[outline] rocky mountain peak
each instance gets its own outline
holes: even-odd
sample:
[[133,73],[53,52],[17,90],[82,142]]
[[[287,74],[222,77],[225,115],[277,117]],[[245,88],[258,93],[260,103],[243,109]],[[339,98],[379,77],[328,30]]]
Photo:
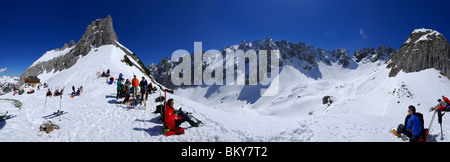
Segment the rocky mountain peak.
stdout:
[[252,49],[252,44],[246,41],[247,40],[242,40],[240,45],[239,45],[238,49],[243,50],[245,52],[251,49]]
[[277,45],[275,43],[270,37],[266,37],[266,39],[264,40],[257,40],[252,43],[252,47],[255,49],[268,50],[274,50],[278,49]]
[[390,77],[396,76],[402,70],[407,73],[412,72],[416,72],[427,69],[432,68],[441,71],[442,74],[450,78],[450,47],[449,43],[445,37],[437,31],[430,29],[425,29],[423,28],[414,30],[403,44],[399,50],[390,56],[387,62],[388,66],[386,67],[391,68]]
[[408,41],[405,41],[403,45],[407,44],[411,42],[416,43],[418,43],[422,41],[429,41],[437,39],[445,39],[445,37],[440,33],[434,30],[430,29],[420,28],[422,29],[415,29],[407,40]]
[[364,48],[356,50],[355,50],[353,58],[354,61],[358,63],[361,62],[365,63],[366,62],[374,62],[379,60],[384,61],[386,61],[389,57],[391,54],[395,52],[395,49],[391,47],[379,46],[378,49],[372,48]]
[[90,51],[92,47],[99,47],[103,45],[115,44],[115,43],[118,39],[113,27],[113,21],[110,15],[109,15],[104,19],[98,19],[92,22],[87,28],[81,39],[77,42],[75,50],[76,55],[85,55]]
[[[45,72],[49,73],[50,71],[56,72],[64,70],[69,68],[76,64],[80,56],[84,56],[88,54],[93,48],[99,47],[105,45],[115,45],[120,47],[117,42],[118,39],[113,27],[113,20],[109,14],[106,18],[102,19],[98,19],[89,24],[80,40],[76,43],[72,40],[69,44],[65,43],[62,49],[65,49],[73,47],[70,51],[59,56],[52,56],[52,59],[41,62],[35,63],[23,72],[20,78],[19,86],[23,85],[25,77],[30,76],[36,76]],[[58,49],[55,51],[63,51]],[[123,51],[127,53],[127,49]]]

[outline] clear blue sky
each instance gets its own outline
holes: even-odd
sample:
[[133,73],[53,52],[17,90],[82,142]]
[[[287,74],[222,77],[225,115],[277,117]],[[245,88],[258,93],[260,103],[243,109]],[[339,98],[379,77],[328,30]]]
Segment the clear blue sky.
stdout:
[[[276,41],[284,39],[292,43],[304,42],[313,46],[332,50],[338,48],[347,48],[353,56],[354,50],[366,47],[377,47],[381,45],[391,46],[398,49],[414,29],[423,27],[437,30],[445,36],[450,36],[450,1],[444,0],[271,0],[264,1],[258,0],[183,0],[179,1],[167,0],[153,1],[149,0],[141,1],[128,0],[124,1],[85,1],[81,0],[65,1],[56,0],[52,1],[36,1],[2,0],[0,6],[0,75],[13,75],[18,76],[36,60],[47,51],[60,47],[72,40],[78,41],[90,23],[98,18],[105,18],[108,14],[112,16],[116,33],[120,42],[139,56],[144,64],[157,63],[164,57],[169,56],[177,49],[185,49],[192,52],[194,41],[202,41],[204,50],[215,49],[219,50],[228,45],[238,44],[243,40],[252,41],[264,39],[269,36]],[[1,72],[5,67],[7,71]]]

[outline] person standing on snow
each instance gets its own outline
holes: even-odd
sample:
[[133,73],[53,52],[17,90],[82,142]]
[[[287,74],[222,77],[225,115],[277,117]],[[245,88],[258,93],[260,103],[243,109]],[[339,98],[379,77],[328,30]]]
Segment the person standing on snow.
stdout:
[[147,100],[147,96],[146,95],[148,83],[147,82],[145,79],[145,77],[142,77],[142,79],[139,85],[141,90],[141,100],[144,101],[144,99]]
[[119,75],[119,79],[122,79],[123,81],[123,74],[121,72]]
[[129,101],[130,95],[131,81],[130,83],[129,79],[126,79],[124,86],[124,89],[126,89],[122,91],[126,94],[125,95],[124,94],[125,98],[123,102],[121,103],[125,104]]
[[410,140],[410,142],[417,142],[422,131],[424,127],[423,124],[423,116],[421,113],[417,113],[415,107],[411,105],[411,106],[408,107],[408,114],[405,119],[405,125],[401,124],[398,127],[396,132],[399,137],[402,135],[400,134],[405,134]]
[[130,92],[131,84],[130,80],[128,79],[127,78],[124,84],[124,86],[128,94]]
[[118,99],[121,95],[122,97],[122,92],[121,94],[122,90],[122,84],[123,86],[122,82],[122,79],[119,79],[117,83],[117,90],[116,99]]
[[133,94],[133,98],[136,99],[138,87],[139,85],[139,81],[136,77],[136,75],[134,75],[134,78],[132,80]]

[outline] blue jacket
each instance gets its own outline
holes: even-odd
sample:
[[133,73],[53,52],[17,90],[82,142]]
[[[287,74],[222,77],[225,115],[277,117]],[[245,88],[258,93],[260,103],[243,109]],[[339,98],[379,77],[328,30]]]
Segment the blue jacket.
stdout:
[[419,117],[415,114],[412,114],[410,119],[409,119],[407,123],[406,129],[408,132],[410,128],[411,130],[413,135],[418,136],[419,136],[422,131],[423,127],[422,129],[422,124]]

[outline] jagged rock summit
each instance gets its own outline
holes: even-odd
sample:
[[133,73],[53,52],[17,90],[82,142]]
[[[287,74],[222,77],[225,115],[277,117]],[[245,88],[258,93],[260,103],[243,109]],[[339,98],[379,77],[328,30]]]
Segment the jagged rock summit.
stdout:
[[388,66],[386,67],[391,68],[389,76],[392,77],[396,76],[401,70],[407,73],[412,72],[416,72],[427,69],[432,68],[440,71],[446,77],[450,78],[450,46],[448,40],[440,33],[434,30],[422,28],[414,30],[407,40],[403,44],[399,50],[390,56],[387,62]]
[[60,49],[58,48],[54,50],[46,52],[43,56],[33,63],[29,68],[24,71],[20,77],[19,86],[22,86],[24,83],[24,79],[28,76],[36,76],[47,73],[53,73],[65,70],[70,68],[76,64],[80,58],[85,56],[90,53],[94,49],[107,45],[112,45],[118,48],[125,53],[128,58],[133,60],[136,63],[131,63],[137,66],[136,67],[142,71],[146,71],[145,67],[138,65],[140,61],[134,53],[127,49],[118,42],[118,39],[113,27],[113,20],[109,14],[106,18],[102,19],[98,19],[94,21],[87,27],[85,32],[78,42],[72,40],[68,45],[67,43]]

